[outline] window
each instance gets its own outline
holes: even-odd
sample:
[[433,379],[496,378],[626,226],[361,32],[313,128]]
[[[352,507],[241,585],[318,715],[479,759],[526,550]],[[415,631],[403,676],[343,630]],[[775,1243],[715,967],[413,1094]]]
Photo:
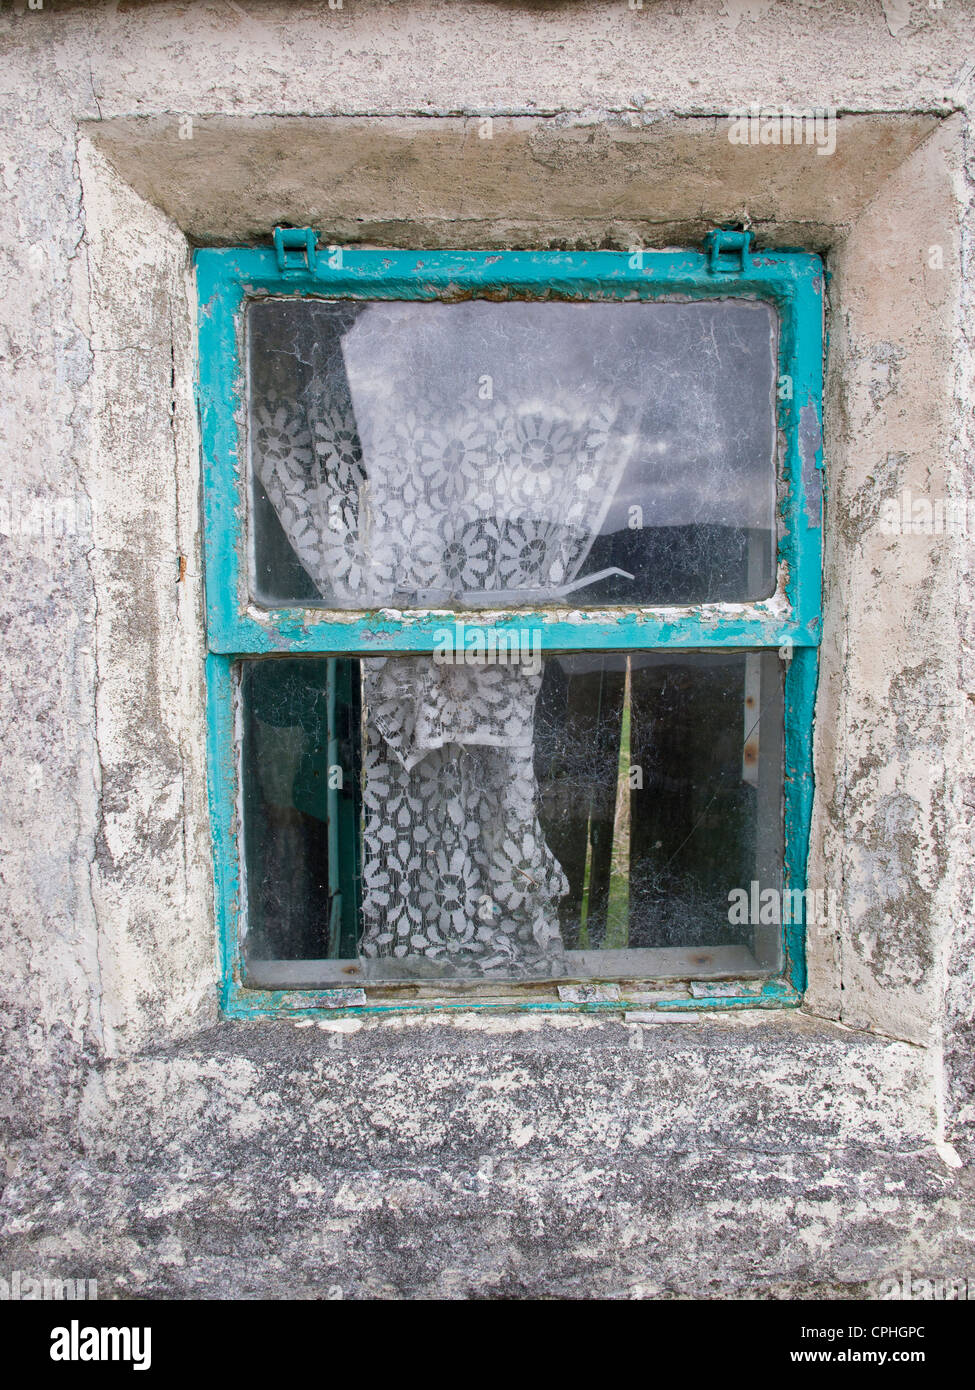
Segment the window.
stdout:
[[483,253],[317,250],[313,233],[277,231],[275,249],[197,252],[205,487],[210,774],[226,1010],[250,1014],[348,1005],[401,1008],[429,997],[490,1007],[507,994],[535,1004],[668,997],[676,1008],[796,1000],[803,986],[804,866],[811,790],[810,741],[820,616],[822,264],[805,252],[750,253],[748,233],[712,233],[705,252]]

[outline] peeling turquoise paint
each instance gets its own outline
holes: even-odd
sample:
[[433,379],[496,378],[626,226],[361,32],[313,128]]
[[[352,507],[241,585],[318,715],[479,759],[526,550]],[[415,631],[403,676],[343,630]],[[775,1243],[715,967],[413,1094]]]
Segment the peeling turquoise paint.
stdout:
[[[584,613],[531,613],[544,651],[651,648],[775,647],[791,654],[785,682],[785,888],[804,888],[812,796],[811,744],[821,618],[823,267],[819,257],[802,251],[744,253],[740,273],[713,273],[703,252],[423,252],[343,249],[313,256],[313,268],[280,269],[274,249],[206,249],[195,252],[199,308],[200,372],[198,394],[203,448],[210,801],[213,832],[222,1008],[234,1017],[335,1017],[437,1010],[511,1011],[512,1004],[486,1000],[373,1004],[349,1009],[322,1009],[325,991],[247,989],[240,977],[241,881],[238,867],[233,662],[242,656],[286,651],[343,654],[431,652],[442,613],[323,614],[314,610],[260,612],[246,604],[243,466],[239,445],[242,405],[241,312],[248,298],[271,295],[374,299],[695,299],[741,297],[768,301],[779,314],[779,376],[790,378],[791,392],[777,403],[781,474],[779,564],[785,579],[781,594],[766,603],[673,609],[623,609]],[[765,982],[758,998],[674,1000],[655,1007],[683,1012],[796,1005],[805,986],[804,928],[794,924],[785,928],[783,975]],[[552,1012],[620,1013],[619,1002],[575,1004],[527,1001],[516,1008]],[[505,630],[521,626],[518,614],[509,612],[493,625]]]

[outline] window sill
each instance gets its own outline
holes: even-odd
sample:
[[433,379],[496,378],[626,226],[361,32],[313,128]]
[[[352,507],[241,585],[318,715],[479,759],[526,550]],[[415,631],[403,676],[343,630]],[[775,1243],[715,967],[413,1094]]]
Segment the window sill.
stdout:
[[[291,965],[296,979],[285,983],[279,970],[276,985],[232,981],[226,988],[221,1003],[225,1017],[235,1019],[309,1018],[321,1020],[399,1014],[493,1013],[498,1014],[570,1014],[579,1012],[626,1016],[630,1014],[691,1017],[715,1011],[796,1008],[801,1002],[802,995],[783,977],[742,979],[742,970],[732,979],[716,970],[706,977],[701,971],[693,979],[671,980],[661,976],[606,983],[583,978],[576,981],[489,982],[451,982],[447,990],[441,982],[408,981],[370,985],[359,977],[344,976],[331,985],[303,986],[297,981],[307,962],[277,962],[278,967]],[[325,962],[334,969],[341,962]]]

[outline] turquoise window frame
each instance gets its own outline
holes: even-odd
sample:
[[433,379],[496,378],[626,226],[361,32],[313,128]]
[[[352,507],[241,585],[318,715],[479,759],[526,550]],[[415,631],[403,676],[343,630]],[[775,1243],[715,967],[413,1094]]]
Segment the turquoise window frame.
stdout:
[[[511,1009],[511,1004],[470,998],[437,1002],[376,1002],[344,1007],[336,990],[248,988],[242,975],[234,662],[261,654],[384,655],[430,652],[444,616],[290,609],[262,610],[248,600],[246,462],[241,445],[246,400],[242,321],[248,300],[269,296],[402,300],[512,299],[623,300],[744,298],[768,302],[779,314],[779,382],[788,381],[777,400],[779,443],[779,573],[785,580],[773,598],[748,605],[708,604],[682,609],[625,607],[578,613],[533,609],[544,651],[738,648],[779,650],[787,659],[785,683],[784,889],[804,890],[812,798],[812,731],[821,626],[822,420],[824,269],[819,256],[801,251],[751,251],[749,234],[711,233],[705,251],[485,252],[332,249],[315,255],[315,235],[302,230],[274,249],[225,248],[196,251],[199,358],[198,401],[201,426],[207,655],[208,764],[222,1007],[229,1017],[315,1016],[458,1008]],[[800,921],[783,928],[783,968],[755,997],[661,1001],[661,1011],[797,1005],[805,987],[805,927]],[[616,1002],[568,1003],[526,1000],[519,1009],[620,1011]],[[496,627],[518,629],[524,618],[514,611]]]

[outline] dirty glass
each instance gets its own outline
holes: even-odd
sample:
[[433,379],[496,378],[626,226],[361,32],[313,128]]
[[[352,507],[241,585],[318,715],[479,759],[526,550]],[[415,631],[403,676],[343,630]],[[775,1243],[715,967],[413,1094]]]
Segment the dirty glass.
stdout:
[[776,317],[769,305],[735,298],[700,302],[368,302],[266,299],[250,303],[247,314],[250,587],[258,605],[334,608],[654,605],[753,600],[771,595],[775,586],[775,451]]
[[356,954],[358,928],[360,776],[360,695],[358,662],[319,657],[243,661],[240,676],[241,774],[246,932],[245,945],[248,960],[343,957]]
[[[765,890],[781,888],[783,806],[783,667],[776,652],[653,652],[558,655],[547,660],[535,720],[535,762],[542,832],[566,874],[567,890],[557,904],[561,936],[567,951],[608,952],[663,948],[705,948],[713,952],[710,965],[747,968],[747,951],[763,969],[778,965],[778,927],[761,924],[750,906]],[[750,902],[746,912],[730,910],[741,902],[742,889]]]
[[315,962],[299,982],[582,978],[685,970],[697,974],[765,972],[778,965],[780,926],[731,908],[736,895],[751,904],[781,881],[783,668],[776,652],[611,652],[541,656],[533,629],[503,649],[490,631],[450,627],[432,656],[352,659],[268,658],[241,662],[242,783],[248,964],[259,983],[298,983],[297,975],[274,975],[275,962]]

